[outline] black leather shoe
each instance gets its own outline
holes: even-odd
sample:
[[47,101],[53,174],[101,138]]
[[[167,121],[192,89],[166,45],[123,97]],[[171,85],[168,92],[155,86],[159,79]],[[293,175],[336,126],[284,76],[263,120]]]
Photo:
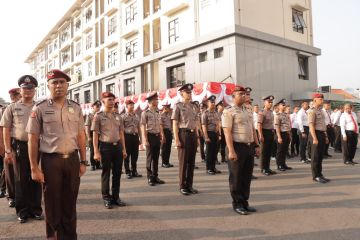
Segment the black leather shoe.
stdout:
[[235,207],[234,210],[235,212],[241,215],[248,215],[248,211],[243,207]]
[[197,194],[198,192],[198,190],[191,187],[192,188],[189,188],[187,189],[189,193],[193,194]]
[[149,178],[148,181],[148,185],[151,186],[155,186],[155,183],[152,178]]
[[222,164],[218,161],[216,161],[216,164],[218,165]]
[[323,176],[321,178],[325,180],[326,182],[330,182],[331,180]]
[[215,172],[212,170],[207,170],[207,174],[211,175],[215,175]]
[[254,180],[258,179],[256,176],[252,175],[251,179]]
[[95,171],[96,169],[95,165],[94,167],[93,165],[91,168],[91,171]]
[[19,224],[20,223],[26,223],[27,222],[27,218],[23,217],[18,217]]
[[43,220],[44,219],[43,215],[33,214],[32,217],[34,220]]
[[258,211],[254,208],[250,206],[245,207],[246,211],[249,212],[256,212]]
[[358,162],[351,161],[351,163],[355,165],[356,164],[358,164]]
[[127,179],[132,179],[132,177],[133,177],[131,173],[127,173],[129,174],[126,174]]
[[168,164],[169,168],[174,167],[174,165],[170,163]]
[[162,167],[165,168],[169,168],[170,167],[169,164],[162,164]]
[[285,166],[278,166],[278,170],[281,171],[285,171],[287,170],[283,167]]
[[132,176],[135,177],[141,177],[143,176],[136,171],[133,171]]
[[165,184],[165,181],[162,180],[157,177],[154,179],[154,182],[157,184]]
[[345,161],[344,164],[347,165],[352,165],[354,164],[350,161]]
[[199,169],[199,167],[195,165],[194,168],[195,169]]
[[323,155],[326,157],[332,157],[332,155],[328,154]]
[[267,170],[269,171],[271,175],[273,175],[277,174],[276,171],[274,171],[270,169]]
[[327,181],[321,177],[317,177],[313,179],[315,180],[314,181],[318,182],[319,183],[324,183],[322,184],[327,183]]
[[6,195],[5,191],[1,191],[0,194],[0,198],[4,198]]
[[221,171],[215,168],[214,172],[217,174],[220,174],[221,172]]
[[106,209],[112,209],[113,207],[111,201],[105,200],[104,201],[104,205]]
[[9,200],[9,203],[8,204],[10,208],[14,208],[15,206],[15,201],[13,200]]
[[286,166],[288,165],[284,165],[284,168],[287,170],[292,170],[292,167]]
[[266,176],[270,176],[271,174],[269,170],[262,170],[262,174]]
[[120,200],[122,199],[119,198],[115,200],[115,199],[112,200],[112,204],[116,205],[120,207],[122,207],[126,206],[126,203]]
[[180,193],[183,195],[190,195],[190,194],[189,190],[188,190],[184,188],[182,189],[180,189]]

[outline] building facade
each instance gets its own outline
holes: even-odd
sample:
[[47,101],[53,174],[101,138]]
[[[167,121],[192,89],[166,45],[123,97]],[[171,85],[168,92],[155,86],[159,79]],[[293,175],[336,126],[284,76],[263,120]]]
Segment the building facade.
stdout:
[[313,47],[311,0],[90,0],[77,0],[63,17],[29,56],[25,61],[30,64],[32,73],[41,82],[36,97],[41,98],[47,95],[46,82],[46,73],[48,69],[57,68],[64,70],[72,77],[69,90],[69,97],[81,103],[89,103],[99,98],[101,91],[111,91],[120,97],[179,86],[186,82],[194,83],[203,82],[229,82],[238,83],[253,88],[255,103],[263,96],[271,94],[278,98],[291,99],[292,93],[311,91],[317,88],[317,70],[316,57],[321,54],[320,49]]

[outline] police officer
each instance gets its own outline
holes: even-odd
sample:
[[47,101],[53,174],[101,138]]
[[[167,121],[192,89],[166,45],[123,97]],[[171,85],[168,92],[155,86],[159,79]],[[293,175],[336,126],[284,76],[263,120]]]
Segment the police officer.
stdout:
[[205,145],[205,140],[203,131],[201,125],[201,116],[203,112],[207,109],[207,104],[204,102],[203,101],[200,105],[198,101],[194,101],[193,104],[193,106],[195,110],[198,114],[197,121],[198,130],[199,140],[200,155],[203,162],[205,162],[206,158]]
[[[127,112],[122,115],[124,126],[125,144],[127,152],[127,156],[124,161],[125,172],[128,179],[135,177],[142,177],[142,175],[138,173],[137,168],[137,163],[139,151],[139,146],[140,140],[139,136],[140,130],[140,120],[139,116],[135,113],[134,108],[134,103],[132,100],[128,100],[124,103],[126,104]],[[131,160],[131,170],[129,164]]]
[[315,93],[313,96],[313,107],[308,113],[308,119],[310,135],[309,136],[311,144],[311,165],[313,180],[320,183],[326,183],[331,180],[324,177],[322,173],[322,162],[324,155],[325,146],[328,141],[326,130],[325,117],[321,109],[323,102],[323,94],[319,93]]
[[8,91],[11,101],[11,103],[18,102],[16,101],[20,100],[21,96],[20,92],[20,88],[13,88]]
[[[91,129],[94,133],[93,139],[94,149],[94,159],[102,162],[101,186],[102,196],[105,208],[112,209],[113,204],[117,205],[121,207],[127,205],[119,198],[120,190],[120,182],[123,160],[127,156],[124,138],[124,131],[122,118],[119,113],[113,111],[115,102],[115,95],[110,92],[103,92],[101,95],[104,109],[95,114],[92,124]],[[110,171],[112,171],[112,188],[111,195],[109,186],[110,180]]]
[[306,158],[306,153],[307,145],[308,141],[309,131],[308,117],[306,112],[309,108],[309,103],[305,101],[303,103],[302,101],[301,109],[298,111],[297,116],[297,121],[299,128],[300,148],[300,154],[301,162],[307,164],[311,162]]
[[195,194],[199,192],[193,188],[193,180],[197,143],[197,139],[199,138],[198,131],[198,121],[199,116],[191,102],[193,86],[192,84],[186,84],[178,89],[183,100],[175,105],[172,115],[171,119],[173,120],[173,130],[175,142],[178,150],[179,168],[179,181],[180,193],[183,195]]
[[286,165],[286,157],[291,139],[291,127],[290,118],[288,114],[284,112],[286,107],[286,101],[285,99],[281,99],[277,104],[278,104],[278,108],[279,112],[275,115],[274,122],[276,132],[277,146],[276,160],[278,168],[278,170],[282,171],[291,170],[292,168]]
[[206,144],[206,164],[207,174],[214,175],[222,172],[215,168],[217,157],[217,144],[220,137],[221,139],[219,121],[218,115],[215,110],[215,103],[216,97],[212,95],[207,98],[207,103],[208,109],[202,113],[201,118],[202,127]]
[[[257,143],[257,138],[253,122],[245,105],[246,91],[242,86],[236,86],[232,94],[234,105],[224,110],[222,121],[227,146],[229,151],[228,154],[229,179],[230,191],[233,201],[233,208],[235,212],[241,215],[246,215],[250,212],[256,212],[255,208],[249,206],[250,187],[254,164],[254,152],[259,153],[259,147]],[[253,148],[255,144],[255,152]]]
[[[0,125],[0,198],[4,198],[6,195],[6,186],[5,175],[4,162],[4,158],[5,150],[3,140],[3,129]],[[3,112],[3,106],[1,106],[0,111],[0,120],[1,120]]]
[[218,148],[217,152],[221,151],[220,152],[221,157],[221,161],[222,163],[226,162],[225,153],[226,145],[224,133],[222,127],[221,120],[224,108],[224,105],[222,101],[221,101],[216,105],[217,109],[218,117],[220,121],[220,125],[221,137],[219,141],[218,142]]
[[329,154],[328,151],[330,144],[334,142],[335,135],[334,130],[334,128],[331,117],[331,106],[329,101],[324,102],[324,103],[322,111],[323,111],[325,118],[325,123],[327,127],[327,135],[329,139],[329,143],[327,144],[326,144],[324,157],[327,158],[331,157],[333,156]]
[[10,104],[6,109],[0,124],[4,129],[5,160],[13,163],[15,176],[15,199],[16,211],[19,223],[25,223],[30,216],[38,220],[42,219],[41,196],[41,185],[31,179],[30,165],[28,151],[28,136],[25,130],[31,111],[34,105],[33,98],[35,94],[35,89],[38,84],[37,80],[33,77],[29,75],[25,75],[19,78],[18,83],[21,89],[21,95],[22,97],[18,102]]
[[146,111],[142,112],[140,124],[141,124],[142,136],[143,143],[146,147],[146,163],[148,183],[151,187],[157,184],[164,184],[165,182],[158,177],[158,163],[161,143],[163,142],[164,138],[163,130],[160,124],[160,115],[157,108],[158,104],[158,97],[157,92],[152,92],[147,98],[149,106]]
[[272,149],[274,142],[274,116],[272,110],[271,110],[274,98],[275,97],[271,95],[263,98],[264,103],[264,107],[263,111],[259,112],[258,117],[258,133],[261,146],[260,164],[261,172],[266,176],[272,175],[277,173],[270,169],[270,161]]
[[[84,121],[81,107],[74,101],[67,99],[67,92],[69,84],[71,80],[67,74],[59,70],[50,70],[47,74],[48,88],[50,92],[49,98],[39,102],[34,106],[28,122],[26,130],[29,134],[29,140],[28,144],[31,169],[31,175],[33,180],[43,183],[46,227],[46,232],[47,238],[54,239],[77,239],[76,226],[76,203],[80,182],[80,177],[85,173],[87,161],[86,160]],[[39,156],[38,155],[40,150],[41,170],[38,165]]]
[[96,100],[92,105],[92,112],[90,113],[86,116],[85,125],[86,134],[88,142],[88,145],[90,149],[90,162],[92,171],[94,171],[101,168],[100,163],[100,162],[95,160],[94,158],[94,154],[93,135],[93,131],[91,131],[91,125],[95,114],[100,111],[101,106],[101,102],[98,100]]
[[170,158],[172,142],[173,136],[172,137],[171,111],[170,104],[163,104],[163,109],[161,115],[161,120],[160,125],[161,123],[164,133],[164,137],[165,139],[163,145],[162,143],[161,151],[162,163],[162,167],[167,168],[174,167],[172,166],[174,165],[169,162]]

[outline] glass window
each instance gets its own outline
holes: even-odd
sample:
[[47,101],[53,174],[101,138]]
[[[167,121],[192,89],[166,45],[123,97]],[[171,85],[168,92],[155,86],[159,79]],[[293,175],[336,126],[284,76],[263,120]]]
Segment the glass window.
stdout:
[[126,61],[131,60],[129,59],[134,59],[136,56],[136,54],[138,50],[138,44],[137,39],[135,39],[126,43],[125,51],[126,57]]
[[169,42],[170,44],[176,42],[179,38],[179,19],[177,18],[168,23]]
[[182,85],[186,82],[185,79],[185,64],[180,64],[182,65],[179,65],[168,68],[168,87],[170,88],[174,88]]
[[126,17],[126,25],[130,24],[130,23],[135,21],[137,14],[137,5],[136,1],[134,2],[127,7],[126,7],[125,11]]

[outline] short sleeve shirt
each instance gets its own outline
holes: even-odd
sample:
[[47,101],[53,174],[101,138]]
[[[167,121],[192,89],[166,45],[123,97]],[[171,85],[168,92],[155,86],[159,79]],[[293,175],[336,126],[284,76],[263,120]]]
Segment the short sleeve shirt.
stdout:
[[175,105],[171,118],[173,120],[179,121],[178,122],[179,128],[182,128],[194,130],[195,129],[197,125],[197,121],[199,121],[199,117],[198,113],[192,103],[184,104],[186,103],[180,102]]
[[99,140],[103,142],[112,143],[118,142],[120,139],[120,132],[123,128],[123,121],[119,113],[114,112],[110,113],[105,113],[107,112],[99,111],[101,112],[96,113],[92,122],[91,129],[93,131],[99,134]]
[[258,123],[262,125],[262,129],[273,130],[274,128],[274,115],[272,111],[270,110],[262,110],[264,111],[259,112],[258,117]]
[[215,132],[217,131],[217,127],[219,123],[219,119],[218,114],[216,111],[214,111],[207,110],[203,112],[201,118],[202,125],[205,125],[207,129],[207,131],[211,131]]
[[287,113],[281,112],[283,113],[277,113],[275,116],[274,120],[275,126],[279,126],[281,132],[286,132],[291,131],[291,124],[289,115]]
[[171,113],[169,112],[162,112],[161,115],[161,123],[160,123],[163,127],[163,129],[170,129],[170,130],[172,129],[171,118]]
[[155,110],[155,111],[148,109],[146,111],[142,112],[141,117],[140,124],[146,126],[146,129],[148,133],[151,133],[156,134],[160,133],[160,116],[159,112]]
[[309,126],[312,122],[314,124],[315,128],[315,130],[322,131],[326,131],[325,117],[321,109],[315,108],[313,108],[308,111],[308,118]]
[[139,134],[138,130],[140,125],[140,120],[137,114],[136,113],[132,113],[126,112],[128,113],[125,113],[121,116],[123,120],[124,128],[124,132],[128,134]]

